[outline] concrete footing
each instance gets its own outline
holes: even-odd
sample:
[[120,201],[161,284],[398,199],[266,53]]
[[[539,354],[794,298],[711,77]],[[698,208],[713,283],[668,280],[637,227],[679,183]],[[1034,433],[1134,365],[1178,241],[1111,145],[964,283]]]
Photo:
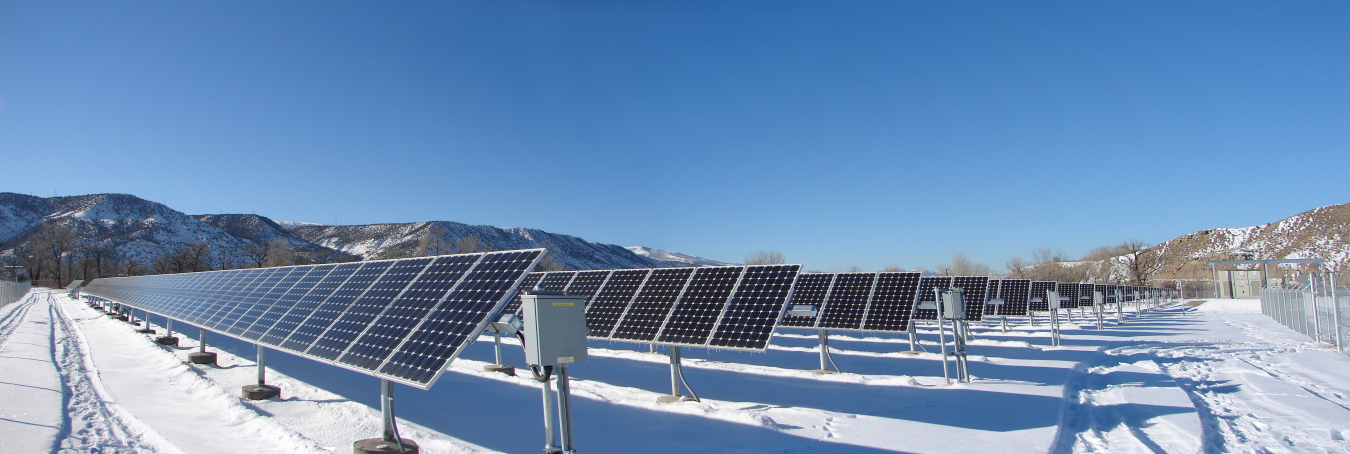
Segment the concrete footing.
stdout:
[[661,403],[668,403],[681,402],[689,400],[692,400],[692,397],[688,396],[665,395],[657,398],[657,401]]
[[[399,443],[376,438],[361,440],[354,443],[354,454],[372,454],[399,453]],[[402,454],[418,454],[419,448],[413,440],[407,439],[401,439],[403,449]]]
[[497,372],[505,374],[511,376],[515,376],[515,367],[507,365],[497,365],[487,365],[483,367],[483,370],[489,372]]
[[192,364],[216,364],[217,358],[217,354],[213,352],[193,352],[188,355],[188,362]]
[[912,355],[918,355],[922,353],[924,353],[920,351],[902,351],[898,353]]
[[148,328],[144,328],[136,331],[139,333],[148,334],[154,334],[157,332],[153,329]]
[[838,372],[833,370],[825,369],[818,369],[808,371],[814,374],[836,374],[840,372]]
[[157,337],[154,341],[159,344],[164,345],[177,346],[179,341],[178,337],[163,336]]
[[247,399],[254,400],[264,400],[279,396],[280,392],[280,388],[272,385],[249,385],[242,388],[242,396]]

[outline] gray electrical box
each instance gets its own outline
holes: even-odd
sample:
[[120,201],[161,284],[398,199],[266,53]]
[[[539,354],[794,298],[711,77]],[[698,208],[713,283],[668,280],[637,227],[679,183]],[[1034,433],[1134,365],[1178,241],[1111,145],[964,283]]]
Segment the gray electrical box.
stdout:
[[963,295],[963,290],[958,288],[940,290],[940,295],[942,299],[943,312],[944,318],[956,320],[963,320],[966,318],[965,303]]
[[1061,308],[1060,301],[1060,297],[1057,291],[1047,291],[1046,295],[1047,295],[1048,308],[1051,310],[1057,310]]
[[587,345],[586,338],[588,331],[585,319],[585,298],[581,296],[570,296],[561,292],[540,290],[528,290],[522,296],[522,305],[524,316],[522,332],[525,341],[526,359],[527,364],[542,366],[553,366],[587,362]]
[[1093,306],[1103,306],[1105,303],[1105,297],[1104,293],[1096,290],[1093,294]]

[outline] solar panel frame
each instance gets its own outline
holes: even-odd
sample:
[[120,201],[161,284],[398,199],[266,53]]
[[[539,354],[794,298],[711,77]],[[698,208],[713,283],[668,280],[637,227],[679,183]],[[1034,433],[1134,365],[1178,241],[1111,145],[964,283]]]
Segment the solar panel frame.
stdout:
[[1079,299],[1080,284],[1076,283],[1057,283],[1057,290],[1060,296],[1061,309],[1073,309],[1078,307]]
[[698,267],[689,277],[679,299],[671,310],[655,339],[655,344],[679,346],[705,346],[713,334],[717,323],[745,272],[745,266],[720,266],[718,267]]
[[981,321],[984,311],[984,304],[986,301],[988,276],[957,276],[952,278],[949,284],[949,288],[959,288],[963,289],[962,295],[965,301],[965,309],[966,321]]
[[[942,308],[941,302],[937,300],[936,290],[950,288],[951,277],[943,276],[922,276],[920,282],[916,300],[914,313],[911,318],[913,320],[937,320]],[[937,304],[937,309],[918,309],[919,302],[932,301]]]
[[[586,308],[586,322],[590,331],[589,338],[607,340],[623,316],[632,300],[637,294],[649,276],[651,269],[632,269],[628,270],[613,270],[603,285],[599,288]],[[636,285],[632,284],[633,280],[637,280]]]
[[649,343],[654,342],[694,274],[694,268],[662,268],[652,270],[638,292],[630,302],[622,317],[617,322],[609,337],[613,340],[633,341]]
[[984,315],[991,316],[996,315],[997,307],[989,304],[991,300],[999,298],[999,294],[1001,283],[1001,279],[989,279],[988,284],[985,302],[985,306]]
[[568,284],[568,286],[563,290],[567,295],[581,296],[585,297],[586,305],[589,306],[591,300],[604,285],[613,271],[607,270],[599,271],[579,271]]
[[[791,301],[793,288],[800,273],[800,265],[796,264],[746,266],[733,294],[719,317],[706,346],[710,348],[757,351],[765,351],[775,328]],[[762,271],[766,276],[749,281],[745,278]],[[727,323],[729,314],[739,323]]]

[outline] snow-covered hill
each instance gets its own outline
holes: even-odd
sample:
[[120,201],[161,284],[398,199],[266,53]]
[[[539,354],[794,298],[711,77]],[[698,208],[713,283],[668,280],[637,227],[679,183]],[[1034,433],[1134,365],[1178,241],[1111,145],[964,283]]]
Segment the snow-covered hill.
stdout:
[[678,267],[697,266],[715,266],[734,265],[731,263],[720,262],[706,259],[700,257],[639,246],[633,246],[625,248],[638,255],[662,262],[669,265]]
[[255,214],[221,214],[217,215],[194,215],[190,217],[217,227],[236,237],[243,238],[259,244],[267,244],[279,238],[288,241],[290,246],[300,251],[312,252],[326,248],[307,241],[291,232],[279,223]]
[[274,220],[275,223],[283,228],[288,230],[293,229],[298,227],[311,226],[323,226],[327,224],[307,222],[296,221],[278,220]]
[[548,247],[552,256],[566,269],[652,268],[670,266],[662,262],[638,255],[618,245],[591,242],[569,235],[551,233],[536,229],[518,228],[501,228],[484,225],[473,226],[455,222],[435,221],[431,222],[345,226],[304,226],[291,229],[293,233],[313,243],[370,259],[378,257],[419,254],[433,235],[439,234],[445,244],[453,244],[457,238],[473,236],[499,250]]

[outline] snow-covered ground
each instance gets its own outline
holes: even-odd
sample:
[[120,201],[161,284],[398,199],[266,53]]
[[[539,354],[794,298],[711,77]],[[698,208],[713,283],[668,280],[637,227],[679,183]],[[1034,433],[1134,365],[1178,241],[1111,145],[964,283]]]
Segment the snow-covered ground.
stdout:
[[[1046,328],[1015,319],[1015,330],[1003,334],[995,324],[976,324],[969,352],[974,383],[946,385],[936,353],[911,354],[903,336],[832,332],[833,359],[847,374],[817,375],[805,371],[819,367],[815,332],[780,331],[767,354],[684,349],[686,377],[702,402],[656,403],[671,388],[667,358],[632,344],[593,342],[589,363],[572,366],[574,427],[578,452],[929,452],[933,453],[1204,452],[1350,452],[1350,359],[1262,316],[1255,300],[1215,300],[1195,308],[1174,306],[1129,317],[1100,331],[1079,316],[1065,328],[1063,347],[1050,347]],[[253,346],[219,336],[208,338],[209,349],[219,352],[219,366],[188,365],[185,356],[196,349],[196,328],[178,323],[180,347],[159,346],[127,325],[60,294],[39,289],[23,301],[0,308],[0,446],[11,452],[350,452],[353,440],[379,436],[378,379],[269,350],[267,381],[282,387],[282,397],[258,402],[239,399],[240,387],[256,382]],[[395,397],[403,437],[416,439],[426,452],[538,452],[543,443],[539,387],[534,380],[481,371],[493,356],[490,338],[484,336],[429,392],[398,386]],[[524,360],[517,343],[505,342],[506,362],[520,366]],[[923,347],[935,351],[935,325],[921,328]]]

